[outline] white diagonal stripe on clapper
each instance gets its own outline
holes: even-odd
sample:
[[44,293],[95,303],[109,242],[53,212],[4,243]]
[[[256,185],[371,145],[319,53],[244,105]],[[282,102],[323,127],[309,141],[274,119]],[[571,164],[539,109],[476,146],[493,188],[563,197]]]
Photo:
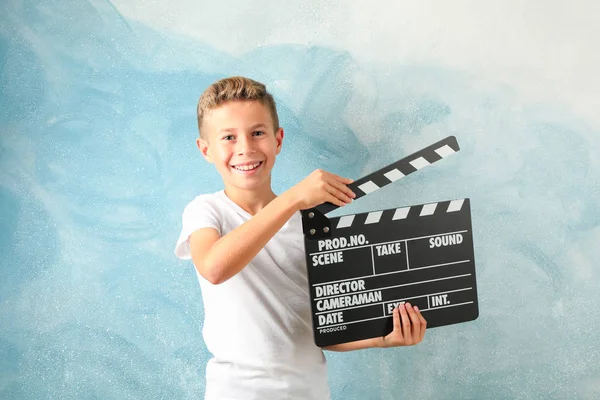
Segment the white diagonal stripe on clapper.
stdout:
[[418,170],[419,170],[425,167],[426,166],[430,165],[430,164],[425,158],[421,157],[418,158],[410,162],[411,165]]
[[432,204],[428,204],[424,205],[421,211],[420,216],[426,216],[431,215],[434,213],[437,206],[437,203],[430,203]]
[[368,181],[358,186],[358,188],[366,194],[368,194],[380,188],[374,182],[370,181]]
[[464,199],[458,199],[460,200],[455,200],[451,201],[448,207],[447,212],[451,212],[460,211],[464,202]]
[[340,217],[339,222],[338,220],[337,228],[342,228],[349,227],[351,226],[354,219],[354,215],[346,215],[348,216],[344,216]]
[[390,180],[392,182],[393,182],[404,177],[405,175],[397,169],[392,169],[384,174],[384,176]]
[[397,208],[392,219],[393,220],[401,219],[405,219],[409,213],[410,207],[406,207],[402,208]]
[[377,212],[373,212],[369,213],[365,221],[365,224],[371,224],[378,223],[381,217],[383,211],[375,211]]
[[455,153],[455,152],[449,145],[445,145],[435,150],[435,152],[443,158]]

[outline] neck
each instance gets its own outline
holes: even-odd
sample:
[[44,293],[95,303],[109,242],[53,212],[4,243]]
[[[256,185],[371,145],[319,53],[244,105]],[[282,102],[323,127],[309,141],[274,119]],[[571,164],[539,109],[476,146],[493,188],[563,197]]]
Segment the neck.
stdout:
[[278,196],[271,190],[270,181],[261,188],[249,190],[226,186],[224,191],[228,198],[230,199],[247,212],[253,216],[257,213],[274,199]]

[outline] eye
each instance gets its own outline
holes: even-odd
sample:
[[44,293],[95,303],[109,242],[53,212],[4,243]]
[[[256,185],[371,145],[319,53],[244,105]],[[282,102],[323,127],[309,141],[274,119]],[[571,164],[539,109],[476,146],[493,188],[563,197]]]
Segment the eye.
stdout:
[[264,132],[262,131],[255,131],[254,134],[258,136],[260,135],[264,135]]
[[232,140],[234,139],[234,135],[227,135],[222,138],[224,140]]

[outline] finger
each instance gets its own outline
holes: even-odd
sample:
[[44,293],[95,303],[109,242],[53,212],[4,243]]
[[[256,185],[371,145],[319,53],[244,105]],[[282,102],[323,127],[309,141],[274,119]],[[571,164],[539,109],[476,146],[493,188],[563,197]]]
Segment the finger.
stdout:
[[421,324],[420,341],[422,341],[424,337],[426,330],[427,323],[425,318],[423,317],[421,312],[420,311],[417,306],[414,306],[415,310],[420,320]]
[[[334,186],[330,184],[326,186],[326,191],[342,203],[341,205],[343,205],[348,204],[352,202],[352,199],[346,194]],[[339,205],[338,202],[334,203]]]
[[402,333],[402,329],[400,319],[399,306],[393,310],[393,330],[401,335]]
[[356,194],[345,184],[339,181],[333,180],[327,182],[336,189],[341,192],[350,199],[350,201],[356,197]]
[[327,193],[326,199],[325,200],[330,202],[331,203],[341,207],[347,204],[344,200],[340,198],[340,196],[338,192],[335,188],[328,184],[325,184],[324,189]]
[[326,201],[341,207],[347,204],[337,195],[336,189],[329,183],[327,179],[323,179],[320,183],[319,189],[325,192],[325,197],[321,201]]
[[350,197],[354,198],[356,195],[347,185],[355,181],[352,179],[346,178],[330,173],[325,173],[324,177],[328,183],[342,191],[346,193]]
[[405,344],[412,344],[411,339],[411,324],[409,316],[407,314],[405,305],[401,305],[399,308],[401,320],[402,332],[403,339]]
[[417,315],[410,303],[406,303],[406,306],[407,312],[412,323],[412,328],[411,333],[412,343],[418,343],[419,341],[421,328],[420,324],[420,320]]
[[330,194],[331,195],[327,196],[326,201],[341,207],[345,206],[347,203],[341,200],[335,196]]

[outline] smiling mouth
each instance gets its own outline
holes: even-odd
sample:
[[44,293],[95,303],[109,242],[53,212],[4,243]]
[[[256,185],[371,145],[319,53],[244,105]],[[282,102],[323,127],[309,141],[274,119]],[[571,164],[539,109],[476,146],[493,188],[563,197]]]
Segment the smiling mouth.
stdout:
[[264,162],[260,161],[255,163],[242,165],[234,165],[231,167],[239,171],[251,171],[256,169]]

